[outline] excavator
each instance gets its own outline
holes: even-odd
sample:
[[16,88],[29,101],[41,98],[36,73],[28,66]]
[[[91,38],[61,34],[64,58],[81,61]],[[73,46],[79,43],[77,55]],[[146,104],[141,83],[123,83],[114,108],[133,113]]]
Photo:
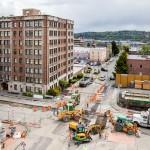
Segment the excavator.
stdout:
[[132,124],[127,118],[126,116],[122,114],[118,114],[114,120],[113,117],[111,113],[109,111],[109,120],[113,126],[112,132],[116,131],[119,132],[124,132],[128,134],[129,135],[133,135],[133,134],[137,136],[138,138],[140,135],[140,131],[136,124]]
[[71,120],[69,119],[74,119],[75,121],[79,121],[79,120],[82,116],[84,114],[84,110],[77,110],[75,109],[73,104],[71,103],[67,103],[67,104],[63,106],[58,109],[57,108],[57,113],[56,115],[54,110],[54,115],[58,117],[59,119],[65,121],[63,122],[68,122]]
[[79,123],[81,124],[77,124],[76,122],[70,122],[69,127],[70,130],[74,132],[73,139],[74,140],[76,141],[75,144],[80,144],[86,142],[90,142],[92,139],[90,135],[91,134],[99,134],[100,137],[101,135],[102,130],[104,130],[106,125],[107,119],[107,115],[110,113],[106,111],[104,114],[99,114],[97,117],[95,124],[90,125],[87,129],[86,129],[83,124]]
[[82,124],[78,124],[76,128],[76,131],[73,136],[73,140],[77,141],[74,143],[76,144],[80,144],[86,142],[90,142],[92,139],[90,135],[91,134],[97,134],[101,135],[102,127],[101,125],[96,125],[94,124],[90,125],[90,127],[86,130],[84,126]]

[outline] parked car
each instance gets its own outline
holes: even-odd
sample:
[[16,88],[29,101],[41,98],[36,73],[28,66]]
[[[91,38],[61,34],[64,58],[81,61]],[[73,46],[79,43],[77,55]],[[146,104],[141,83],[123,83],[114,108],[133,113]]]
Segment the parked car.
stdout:
[[108,69],[106,68],[101,68],[101,71],[106,71],[107,73]]
[[111,62],[115,60],[112,58],[108,61]]
[[115,77],[114,76],[110,76],[110,80],[115,80]]
[[100,81],[104,81],[105,79],[105,75],[101,75],[100,77]]
[[100,69],[98,67],[94,69],[94,74],[99,74],[100,73]]

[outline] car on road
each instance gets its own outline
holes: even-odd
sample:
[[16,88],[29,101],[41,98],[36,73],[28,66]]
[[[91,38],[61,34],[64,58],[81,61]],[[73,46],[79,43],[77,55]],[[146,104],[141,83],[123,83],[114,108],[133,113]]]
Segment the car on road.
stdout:
[[115,60],[112,58],[108,61],[111,62]]
[[115,77],[114,76],[110,76],[110,80],[115,80]]
[[100,73],[100,69],[98,67],[94,69],[94,74],[99,74]]
[[104,81],[105,79],[105,75],[101,75],[99,79],[101,80],[99,81]]
[[107,72],[109,70],[106,68],[101,68],[101,71],[103,71]]

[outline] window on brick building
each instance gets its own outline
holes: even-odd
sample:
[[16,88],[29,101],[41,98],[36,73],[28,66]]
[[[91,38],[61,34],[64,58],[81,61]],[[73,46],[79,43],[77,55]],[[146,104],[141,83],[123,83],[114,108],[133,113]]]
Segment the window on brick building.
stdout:
[[22,22],[19,22],[19,27],[22,27]]
[[130,66],[131,69],[133,67],[131,63]]
[[14,80],[17,81],[17,76],[14,76]]
[[17,50],[15,48],[14,50],[14,54],[17,54]]
[[142,68],[142,65],[140,65],[140,68]]
[[14,84],[14,90],[17,90],[17,84]]

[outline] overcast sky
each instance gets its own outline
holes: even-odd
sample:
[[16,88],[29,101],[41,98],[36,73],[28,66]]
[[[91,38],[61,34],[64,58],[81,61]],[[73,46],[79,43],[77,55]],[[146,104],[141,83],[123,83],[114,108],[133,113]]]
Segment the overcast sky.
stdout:
[[102,32],[103,31],[108,31],[131,30],[135,30],[150,31],[150,0],[0,0],[0,16],[8,16],[11,14],[18,15],[22,15],[22,9],[25,8],[35,8],[39,9],[44,13],[55,16],[67,19],[74,20],[75,24],[75,33],[79,32],[94,31]]

